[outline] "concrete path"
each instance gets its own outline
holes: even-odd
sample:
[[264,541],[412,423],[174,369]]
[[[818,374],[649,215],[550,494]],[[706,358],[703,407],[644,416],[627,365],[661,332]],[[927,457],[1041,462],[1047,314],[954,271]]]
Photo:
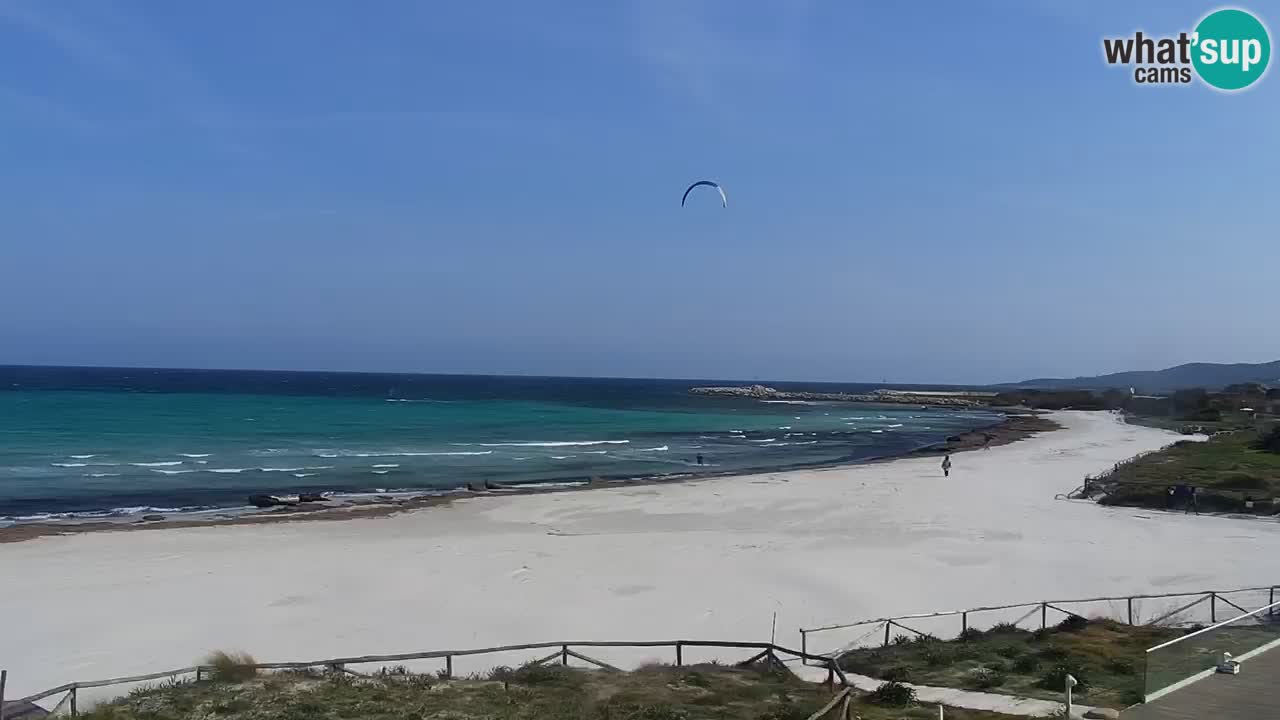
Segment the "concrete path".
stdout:
[[[923,705],[942,705],[964,709],[983,710],[1027,717],[1046,717],[1061,711],[1063,704],[1058,702],[1000,694],[904,683],[916,691],[917,700]],[[820,668],[788,663],[789,667],[799,678],[813,682],[824,682],[827,677],[827,670]],[[849,683],[861,691],[871,692],[885,681],[866,676],[846,672]],[[1076,704],[1073,708],[1073,716],[1081,716],[1094,707]]]

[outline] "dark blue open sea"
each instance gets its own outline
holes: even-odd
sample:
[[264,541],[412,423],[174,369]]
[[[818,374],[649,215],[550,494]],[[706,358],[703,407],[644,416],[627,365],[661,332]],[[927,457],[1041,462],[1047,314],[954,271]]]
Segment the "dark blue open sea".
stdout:
[[[543,483],[592,478],[671,476],[700,472],[753,471],[868,459],[904,453],[967,429],[994,424],[1001,418],[995,413],[840,403],[790,403],[692,396],[689,387],[728,382],[707,381],[88,368],[0,367],[0,520],[12,521],[243,506],[249,494],[312,492],[352,493],[456,489],[470,482]],[[775,387],[830,391],[865,391],[880,386],[766,382]]]

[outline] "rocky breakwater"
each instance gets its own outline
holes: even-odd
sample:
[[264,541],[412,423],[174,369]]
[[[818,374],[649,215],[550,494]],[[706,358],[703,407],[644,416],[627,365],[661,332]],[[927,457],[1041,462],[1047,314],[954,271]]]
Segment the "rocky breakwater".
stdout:
[[796,401],[828,401],[878,403],[956,407],[979,407],[987,404],[983,398],[957,394],[895,391],[891,390],[878,390],[864,394],[791,391],[785,391],[757,384],[746,386],[719,386],[691,388],[689,393],[697,395],[741,397],[763,400]]

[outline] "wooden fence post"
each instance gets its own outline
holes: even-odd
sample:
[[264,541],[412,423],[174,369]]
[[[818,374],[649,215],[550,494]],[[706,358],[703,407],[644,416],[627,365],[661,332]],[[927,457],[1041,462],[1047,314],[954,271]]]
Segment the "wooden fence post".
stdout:
[[[1275,601],[1275,586],[1272,586],[1269,591],[1269,601],[1268,605],[1274,605]],[[1274,615],[1276,610],[1272,607],[1268,612],[1269,615]]]
[[676,656],[676,666],[680,668],[683,664],[682,649],[682,643],[677,642],[675,646]]
[[962,630],[961,637],[963,638],[967,633],[968,625],[967,621],[967,617],[968,613],[967,612],[962,612]]
[[75,718],[78,714],[77,704],[78,688],[74,687],[71,689],[70,700],[70,715]]
[[1047,603],[1041,603],[1042,630],[1047,628]]
[[1210,592],[1211,618],[1211,624],[1216,624],[1216,608],[1217,596],[1216,592]]
[[1128,624],[1132,626],[1134,623],[1134,619],[1133,598],[1131,597],[1127,599],[1128,613]]
[[568,645],[562,645],[561,658],[561,663],[563,667],[568,665]]
[[807,649],[807,632],[803,629],[801,629],[801,651],[803,656],[802,660],[802,664],[807,665],[809,664]]
[[885,625],[885,629],[883,646],[886,647],[890,644],[890,636],[891,628],[893,624],[892,621],[886,621]]
[[7,670],[0,670],[0,720],[4,720],[5,712],[4,707],[5,687],[7,683]]
[[445,657],[446,663],[445,671],[446,679],[452,679],[453,675],[453,655],[449,655]]

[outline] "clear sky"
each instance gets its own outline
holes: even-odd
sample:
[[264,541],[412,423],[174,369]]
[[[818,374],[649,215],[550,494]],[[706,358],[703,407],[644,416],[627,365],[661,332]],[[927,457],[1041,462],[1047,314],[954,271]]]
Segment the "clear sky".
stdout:
[[[1162,367],[1188,361],[1265,361],[1280,358],[1280,200],[1276,199],[1280,82],[1274,67],[1255,88],[1231,96],[1197,86],[1137,87],[1128,70],[1103,64],[1101,37],[1189,30],[1214,4],[1096,0],[867,1],[633,0],[628,2],[338,1],[0,0],[0,363],[32,363],[928,382],[981,382]],[[729,193],[727,211],[708,193],[678,204],[687,182],[715,178]],[[1280,26],[1280,7],[1255,1],[1252,10]]]

